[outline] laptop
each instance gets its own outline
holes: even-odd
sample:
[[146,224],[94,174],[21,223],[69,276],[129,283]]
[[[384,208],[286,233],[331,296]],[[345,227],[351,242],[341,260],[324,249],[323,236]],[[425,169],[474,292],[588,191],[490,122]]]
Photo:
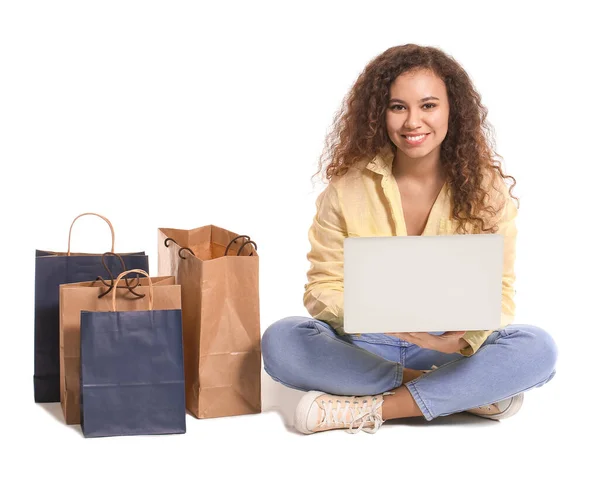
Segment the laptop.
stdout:
[[344,239],[344,331],[351,333],[433,332],[498,329],[501,324],[502,275],[503,265],[503,234],[465,234],[461,235],[417,236],[350,237]]

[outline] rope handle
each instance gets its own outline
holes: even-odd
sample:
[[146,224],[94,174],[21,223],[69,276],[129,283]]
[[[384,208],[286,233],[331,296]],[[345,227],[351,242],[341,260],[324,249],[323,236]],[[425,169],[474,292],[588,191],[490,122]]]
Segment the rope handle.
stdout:
[[115,240],[115,236],[114,229],[110,221],[105,217],[99,214],[89,212],[91,213],[85,213],[81,214],[74,219],[71,225],[69,230],[68,245],[67,256],[70,256],[71,250],[71,239],[73,226],[78,219],[84,216],[91,215],[96,216],[104,220],[108,225],[111,231],[112,241],[110,252],[114,252]]
[[[148,278],[149,286],[149,310],[151,311],[153,308],[153,287],[151,279],[149,275],[146,271],[139,269],[133,269],[120,273],[115,282],[115,286],[118,286],[119,281],[126,275],[132,273],[138,273],[143,275]],[[116,297],[117,289],[114,289],[112,296],[112,304],[113,312],[116,312]]]

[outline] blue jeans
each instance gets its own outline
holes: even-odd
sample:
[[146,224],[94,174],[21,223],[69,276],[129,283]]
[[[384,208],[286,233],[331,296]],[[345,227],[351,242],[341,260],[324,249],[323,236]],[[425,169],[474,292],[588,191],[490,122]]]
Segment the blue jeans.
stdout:
[[552,337],[543,329],[528,325],[511,325],[493,332],[474,355],[466,357],[458,353],[448,354],[426,349],[385,334],[339,335],[326,323],[309,317],[291,316],[276,322],[266,329],[261,344],[265,370],[274,380],[286,386],[303,391],[316,390],[339,395],[372,395],[390,391],[402,384],[403,368],[426,370],[435,364],[438,368],[405,384],[427,420],[499,401],[546,383],[554,377],[557,354],[557,347]]

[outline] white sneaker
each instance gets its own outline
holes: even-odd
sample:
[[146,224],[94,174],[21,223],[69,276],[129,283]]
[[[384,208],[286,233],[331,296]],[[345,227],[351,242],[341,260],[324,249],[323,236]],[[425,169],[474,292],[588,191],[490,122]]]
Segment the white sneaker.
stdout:
[[366,396],[338,396],[316,391],[309,391],[301,399],[296,409],[295,416],[295,428],[306,435],[326,430],[346,428],[348,433],[356,433],[362,430],[368,433],[375,433],[383,423],[382,412],[383,396],[394,393],[390,391],[380,395]]
[[512,397],[487,405],[482,406],[467,410],[466,412],[485,418],[496,420],[508,418],[516,414],[520,409],[523,403],[524,397],[524,393],[520,393]]

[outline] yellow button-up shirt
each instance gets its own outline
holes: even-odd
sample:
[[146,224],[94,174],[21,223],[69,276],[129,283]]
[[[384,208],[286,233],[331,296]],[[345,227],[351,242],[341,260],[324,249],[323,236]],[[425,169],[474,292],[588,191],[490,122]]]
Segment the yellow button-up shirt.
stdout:
[[[334,177],[316,199],[316,213],[308,234],[311,247],[307,257],[311,264],[307,274],[308,282],[305,286],[304,305],[312,317],[327,322],[340,334],[344,334],[343,327],[343,241],[346,236],[406,236],[407,232],[398,185],[392,173],[393,154],[391,149],[385,149],[371,160],[362,161],[356,164],[342,177]],[[495,189],[487,189],[492,205],[500,211],[495,219],[498,225],[497,233],[504,236],[501,328],[512,322],[515,314],[514,293],[514,271],[517,209],[504,183],[498,175],[494,182]],[[455,234],[459,223],[451,218],[451,193],[448,185],[444,184],[430,212],[423,235],[438,235]],[[468,331],[463,337],[470,345],[459,352],[469,357],[478,350],[492,331]],[[467,233],[477,232],[473,225],[467,224]]]

